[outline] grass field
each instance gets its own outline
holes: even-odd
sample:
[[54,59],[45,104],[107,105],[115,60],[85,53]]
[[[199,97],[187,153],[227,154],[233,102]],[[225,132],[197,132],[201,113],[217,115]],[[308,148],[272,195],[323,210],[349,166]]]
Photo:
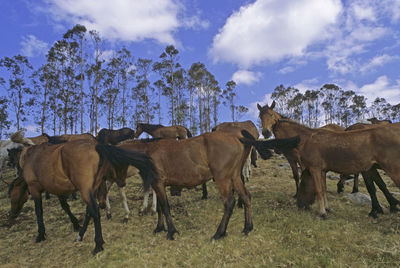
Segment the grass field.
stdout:
[[[94,247],[94,233],[92,221],[82,243],[73,242],[76,235],[67,216],[62,210],[54,196],[49,200],[44,200],[44,219],[46,227],[47,240],[38,244],[34,243],[37,232],[37,227],[33,201],[29,199],[15,225],[8,227],[7,214],[10,207],[6,184],[0,183],[0,263],[5,267],[186,267],[283,267],[291,266],[304,267],[329,267],[400,266],[400,215],[387,213],[375,220],[369,217],[370,205],[357,205],[352,203],[345,194],[351,192],[351,185],[346,185],[344,194],[336,194],[336,181],[328,180],[328,199],[332,210],[325,221],[318,218],[315,204],[310,211],[301,211],[297,209],[295,201],[292,197],[295,191],[294,183],[286,160],[279,156],[267,161],[258,160],[259,167],[253,169],[252,178],[246,185],[252,196],[252,206],[254,229],[247,237],[241,233],[244,225],[244,214],[242,209],[235,208],[227,230],[228,234],[224,239],[217,241],[210,240],[223,215],[223,206],[214,182],[208,182],[209,200],[201,200],[201,188],[183,191],[181,197],[170,197],[173,218],[180,235],[175,235],[175,241],[167,241],[163,232],[154,236],[152,232],[156,225],[156,215],[137,216],[142,196],[140,181],[137,176],[127,179],[127,200],[133,214],[126,225],[122,223],[124,212],[115,187],[111,190],[115,201],[111,203],[113,214],[111,221],[102,216],[103,235],[105,242],[104,251],[93,257],[91,252]],[[82,201],[69,201],[73,213],[82,221],[85,209]],[[391,191],[399,191],[388,178],[384,178]],[[389,206],[380,191],[378,196],[382,206]],[[361,181],[360,191],[366,193],[364,185]]]

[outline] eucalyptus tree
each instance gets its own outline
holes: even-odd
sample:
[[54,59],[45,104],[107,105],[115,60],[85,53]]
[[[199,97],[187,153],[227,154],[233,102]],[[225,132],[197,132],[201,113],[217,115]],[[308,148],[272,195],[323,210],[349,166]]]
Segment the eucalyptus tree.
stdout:
[[231,112],[231,116],[233,123],[235,120],[235,112],[236,108],[235,104],[236,90],[235,92],[236,87],[236,83],[232,80],[226,83],[226,87],[223,91],[221,96],[223,99],[223,104],[229,108]]
[[0,97],[0,139],[2,139],[3,134],[4,130],[8,130],[10,128],[11,122],[8,117],[8,113],[7,109],[8,101],[6,97]]
[[150,74],[152,64],[152,60],[143,58],[139,58],[136,62],[135,66],[136,66],[135,80],[136,86],[132,88],[133,92],[132,97],[136,103],[135,108],[135,114],[136,114],[134,119],[136,123],[139,122],[150,123],[155,117],[155,112],[159,106],[151,100],[155,90],[150,81]]
[[366,99],[365,96],[355,94],[352,98],[352,103],[350,106],[353,118],[352,122],[355,123],[356,123],[364,119],[364,116],[367,111]]
[[319,119],[320,113],[319,115],[320,107],[321,95],[320,91],[316,90],[307,90],[304,94],[304,100],[306,107],[306,117],[307,115],[306,121],[309,127],[311,127],[315,128],[319,126]]
[[117,86],[121,94],[121,114],[117,117],[117,121],[124,127],[126,126],[127,122],[127,114],[128,108],[127,104],[128,94],[128,85],[129,81],[133,80],[135,76],[136,71],[134,67],[133,58],[130,51],[125,48],[123,48],[117,52],[116,56],[118,60],[117,65],[118,72],[117,79]]
[[17,55],[10,58],[6,57],[0,60],[0,66],[6,69],[10,74],[8,80],[2,79],[2,85],[6,90],[8,94],[9,101],[15,113],[16,117],[16,125],[17,129],[21,129],[21,123],[27,120],[28,109],[33,106],[34,102],[34,98],[31,97],[32,92],[28,85],[29,72],[33,69],[27,57],[21,55]]
[[177,95],[177,87],[180,82],[179,76],[182,72],[182,68],[179,62],[178,63],[179,57],[178,58],[179,51],[173,46],[171,45],[166,47],[165,51],[160,55],[160,61],[155,62],[153,65],[153,70],[159,74],[161,78],[155,84],[158,88],[162,90],[162,94],[168,98],[169,102],[169,112],[171,117],[170,121],[172,125],[176,124]]
[[87,31],[86,27],[82,25],[77,24],[71,29],[67,31],[64,35],[64,39],[66,39],[76,43],[79,45],[78,54],[75,60],[79,62],[79,72],[77,77],[80,82],[80,96],[79,100],[80,104],[80,132],[83,133],[84,131],[84,118],[83,120],[84,114],[84,85],[83,87],[84,79],[84,68],[85,64],[84,53],[84,49],[85,35]]
[[[203,63],[197,62],[192,64],[188,72],[188,80],[189,102],[189,125],[190,131],[194,134],[196,134],[198,129],[197,125],[196,114],[196,107],[195,102],[196,98],[196,94],[198,94],[199,104],[200,108],[201,104],[201,94],[200,90],[203,78],[206,73],[206,69]],[[200,126],[201,124],[201,112],[199,112],[199,116]],[[201,133],[201,128],[199,128],[199,129]],[[199,108],[199,111],[202,110]]]
[[324,110],[325,118],[325,124],[327,124],[334,123],[335,117],[337,110],[338,105],[337,104],[339,100],[338,96],[340,92],[340,87],[334,84],[326,84],[322,86],[320,90],[323,95],[323,99],[322,106]]

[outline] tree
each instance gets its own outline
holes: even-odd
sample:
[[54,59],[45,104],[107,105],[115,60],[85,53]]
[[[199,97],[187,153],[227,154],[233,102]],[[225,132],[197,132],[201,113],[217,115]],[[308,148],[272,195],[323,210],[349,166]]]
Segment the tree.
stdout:
[[[16,125],[17,129],[20,129],[20,124],[27,120],[26,115],[28,110],[34,103],[34,99],[30,96],[32,93],[31,89],[27,86],[28,75],[28,71],[33,69],[26,56],[18,55],[11,58],[7,57],[0,60],[0,67],[6,68],[10,72],[10,76],[7,83],[2,83],[5,87],[8,93],[10,102],[13,108],[16,115]],[[5,81],[4,79],[1,81]]]
[[84,74],[84,59],[83,54],[85,35],[87,30],[85,26],[77,24],[73,28],[69,30],[64,34],[64,38],[66,39],[70,39],[74,42],[78,43],[79,45],[79,55],[76,60],[79,62],[80,67],[80,71],[78,75],[78,78],[80,82],[80,116],[80,125],[81,133],[85,132],[84,131],[83,119],[84,111],[84,92],[83,88]]
[[8,102],[7,98],[4,97],[0,97],[0,139],[2,139],[3,133],[6,128],[8,130],[10,127],[11,123],[8,119],[8,117],[7,106]]
[[235,100],[236,94],[235,90],[236,86],[236,84],[233,80],[226,82],[226,89],[222,92],[223,104],[228,107],[230,108],[232,120],[234,123],[235,119],[235,113],[236,107],[234,102]]

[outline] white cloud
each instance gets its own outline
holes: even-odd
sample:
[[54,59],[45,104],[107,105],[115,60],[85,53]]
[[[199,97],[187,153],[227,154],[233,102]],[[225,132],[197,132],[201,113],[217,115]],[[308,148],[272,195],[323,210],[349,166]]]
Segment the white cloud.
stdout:
[[47,53],[48,49],[48,44],[45,42],[41,40],[37,39],[37,37],[33,35],[30,35],[22,37],[22,41],[20,42],[21,48],[21,54],[28,57],[35,57],[43,55]]
[[283,68],[281,68],[278,72],[281,74],[286,74],[294,71],[295,69],[295,68],[291,66],[287,66]]
[[296,1],[286,0],[277,1],[265,0],[257,0],[256,2],[242,7],[228,18],[225,24],[219,32],[214,38],[212,47],[209,52],[214,58],[215,61],[221,61],[232,62],[244,68],[267,61],[278,61],[286,57],[297,56],[302,56],[308,46],[327,37],[326,27],[334,23],[342,8],[340,0],[328,0],[324,1],[316,0],[300,0]]
[[47,9],[56,21],[65,21],[84,25],[89,29],[94,29],[100,32],[104,38],[113,40],[132,41],[141,41],[147,39],[154,39],[161,43],[170,44],[177,44],[173,33],[180,27],[197,27],[199,23],[201,27],[205,27],[206,23],[198,18],[185,17],[180,21],[180,13],[183,12],[184,7],[172,0],[154,0],[150,1],[144,0],[115,0],[111,1],[107,0],[46,0],[48,7]]
[[303,80],[303,81],[299,83],[294,85],[294,88],[297,88],[301,93],[305,93],[308,90],[315,90],[320,88],[320,83],[318,79],[316,78],[311,78],[313,79],[309,79]]
[[377,56],[372,59],[366,64],[360,68],[361,73],[362,72],[365,72],[372,69],[376,67],[382,66],[386,63],[392,61],[395,57],[390,56],[386,54],[382,54],[384,55]]
[[249,110],[247,113],[247,115],[255,119],[257,119],[259,115],[259,111],[257,107],[257,104],[259,104],[262,106],[264,106],[266,104],[271,105],[272,101],[273,101],[271,98],[271,93],[264,95],[262,101],[258,101],[256,102],[250,103],[249,107],[248,105]]
[[368,104],[370,104],[378,97],[385,98],[387,102],[393,105],[400,103],[400,80],[397,80],[393,85],[387,76],[379,76],[373,83],[364,85],[359,89],[357,93],[364,95],[367,99]]
[[235,72],[232,77],[232,80],[236,82],[236,84],[240,84],[251,85],[257,82],[258,82],[262,75],[260,72],[253,72],[245,70],[239,70]]

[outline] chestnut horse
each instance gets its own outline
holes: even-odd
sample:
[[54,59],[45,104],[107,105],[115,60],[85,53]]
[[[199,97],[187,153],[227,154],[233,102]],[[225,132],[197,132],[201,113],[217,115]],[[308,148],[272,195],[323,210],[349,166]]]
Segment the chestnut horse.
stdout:
[[192,137],[192,135],[190,131],[186,128],[182,126],[177,125],[171,126],[166,127],[162,125],[147,124],[143,123],[138,123],[134,137],[137,138],[144,132],[148,133],[149,134],[154,138],[167,138],[180,139],[184,139]]
[[[388,124],[378,127],[350,131],[342,132],[319,131],[313,134],[311,139],[306,140],[303,146],[301,156],[301,161],[303,169],[308,171],[310,176],[304,176],[303,180],[307,181],[312,180],[308,185],[313,185],[319,206],[319,213],[321,217],[325,218],[328,207],[328,203],[326,193],[326,171],[332,171],[344,174],[353,174],[361,172],[367,177],[376,177],[376,168],[381,168],[394,181],[397,186],[400,186],[400,163],[398,160],[400,156],[400,123],[396,124]],[[309,201],[303,189],[298,196],[298,206],[307,206]],[[370,216],[376,216],[377,209],[374,205],[378,201],[373,199],[373,206]],[[302,188],[306,187],[304,182]]]
[[[42,201],[41,194],[44,190],[61,197],[66,196],[76,190],[80,192],[83,200],[87,205],[85,219],[77,240],[82,240],[91,216],[94,220],[96,246],[93,252],[95,254],[103,249],[104,242],[102,236],[100,217],[98,206],[95,197],[97,189],[105,178],[117,179],[116,181],[119,186],[124,186],[125,181],[115,176],[115,171],[121,165],[133,165],[139,169],[146,190],[152,184],[157,175],[154,165],[148,156],[138,152],[129,151],[109,145],[100,145],[96,141],[86,140],[76,140],[60,144],[53,145],[46,143],[25,148],[20,156],[19,163],[21,170],[20,177],[10,186],[11,208],[10,214],[11,218],[17,217],[27,197],[28,190],[35,202],[35,212],[37,217],[38,231],[36,242],[45,241],[45,229],[43,219]],[[26,182],[26,187],[21,181]]]
[[117,130],[108,129],[104,128],[100,130],[96,138],[99,143],[104,144],[110,144],[115,145],[124,140],[129,139],[133,139],[135,134],[135,133],[132,129],[125,127]]
[[[160,232],[165,230],[163,216],[165,216],[168,228],[167,239],[174,240],[174,234],[178,231],[175,227],[170,213],[170,209],[166,194],[165,187],[173,185],[181,187],[193,187],[201,184],[213,177],[220,192],[224,206],[224,214],[215,234],[212,239],[219,239],[226,235],[226,229],[235,204],[235,199],[233,193],[233,189],[244,201],[245,221],[243,233],[248,234],[253,228],[253,223],[251,215],[251,207],[250,194],[242,183],[240,174],[244,164],[250,152],[251,145],[244,145],[239,139],[244,136],[233,133],[223,132],[217,132],[208,133],[189,139],[180,140],[168,139],[163,139],[152,142],[139,144],[127,142],[117,146],[122,149],[145,152],[151,157],[158,173],[157,180],[151,184],[157,195],[157,204],[158,222],[156,227],[154,233]],[[275,140],[266,142],[266,146],[272,148],[278,148],[289,143],[285,140]]]

